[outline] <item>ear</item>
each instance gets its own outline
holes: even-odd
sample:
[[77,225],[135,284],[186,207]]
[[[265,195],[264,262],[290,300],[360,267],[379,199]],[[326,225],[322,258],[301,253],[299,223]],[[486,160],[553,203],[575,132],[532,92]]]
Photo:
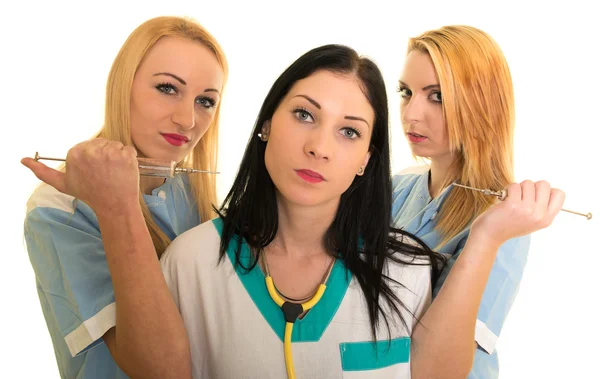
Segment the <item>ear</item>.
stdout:
[[258,136],[263,142],[267,142],[269,137],[270,129],[270,120],[267,120],[263,125],[259,134],[258,132]]
[[371,153],[372,152],[368,151],[358,172],[357,175],[362,176],[364,173],[371,156]]
[[266,120],[261,129],[261,133],[262,133],[268,136],[269,132],[270,134],[271,120]]

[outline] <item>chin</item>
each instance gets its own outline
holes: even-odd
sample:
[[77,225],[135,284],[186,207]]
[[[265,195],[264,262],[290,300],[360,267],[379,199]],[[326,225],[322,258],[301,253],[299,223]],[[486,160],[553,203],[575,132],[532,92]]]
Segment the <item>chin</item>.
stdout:
[[414,156],[422,158],[427,158],[428,156],[428,155],[423,149],[415,148],[411,148],[411,152]]
[[188,155],[192,151],[184,153],[181,151],[161,151],[156,153],[156,158],[161,160],[164,161],[171,161],[180,162],[184,160]]
[[308,208],[313,207],[328,207],[333,205],[335,208],[339,202],[341,195],[335,195],[331,193],[326,193],[322,190],[307,190],[306,187],[292,190],[288,189],[285,193],[280,192],[281,199],[290,205],[306,207]]
[[317,191],[308,191],[304,188],[296,188],[292,189],[288,188],[287,189],[279,190],[279,194],[282,200],[287,203],[290,204],[305,206],[313,206],[322,203],[322,194],[318,194]]

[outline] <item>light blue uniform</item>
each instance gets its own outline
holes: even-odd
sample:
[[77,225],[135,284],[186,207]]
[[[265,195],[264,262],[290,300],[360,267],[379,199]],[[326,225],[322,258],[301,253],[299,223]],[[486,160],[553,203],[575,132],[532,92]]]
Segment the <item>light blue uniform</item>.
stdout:
[[[495,349],[495,345],[507,315],[517,294],[527,259],[530,242],[530,235],[508,240],[500,247],[482,298],[478,314],[475,336],[478,347],[475,354],[474,365],[467,379],[498,379],[498,357]],[[446,187],[437,198],[432,200],[428,190],[428,180],[429,168],[424,166],[407,169],[393,177],[393,194],[392,215],[393,225],[411,233],[422,239],[430,248],[435,249],[441,239],[440,234],[434,230],[437,215],[452,186]],[[434,288],[433,297],[437,295],[450,270],[464,247],[470,230],[470,225],[436,251],[451,257],[449,263]]]
[[[24,230],[29,256],[35,273],[37,290],[43,312],[53,343],[61,378],[94,378],[103,379],[127,377],[117,366],[102,338],[105,332],[116,325],[114,292],[96,216],[86,204],[60,192],[43,183],[34,193],[28,202]],[[199,224],[199,214],[185,178],[179,176],[167,181],[144,198],[155,220],[170,239]]]

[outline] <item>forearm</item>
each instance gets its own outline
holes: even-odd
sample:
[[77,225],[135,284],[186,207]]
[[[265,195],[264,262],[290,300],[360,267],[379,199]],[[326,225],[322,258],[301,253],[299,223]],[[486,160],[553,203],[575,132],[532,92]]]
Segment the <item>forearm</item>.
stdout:
[[153,244],[141,211],[136,203],[132,209],[98,216],[108,264],[112,279],[117,307],[115,335],[112,354],[119,366],[132,377],[182,378],[191,377],[191,364],[188,339],[181,318],[165,282]]
[[478,239],[472,235],[468,240],[458,259],[452,268],[439,293],[427,311],[413,331],[412,339],[413,343],[411,362],[411,370],[414,378],[466,378],[471,368],[475,351],[475,328],[479,306],[499,246],[483,239]]

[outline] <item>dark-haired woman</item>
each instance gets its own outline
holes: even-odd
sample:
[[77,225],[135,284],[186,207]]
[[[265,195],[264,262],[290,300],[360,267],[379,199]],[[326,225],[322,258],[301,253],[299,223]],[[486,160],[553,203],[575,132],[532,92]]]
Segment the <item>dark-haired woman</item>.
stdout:
[[[181,234],[169,247],[161,260],[164,276],[178,307],[190,340],[194,378],[357,378],[436,378],[445,366],[458,370],[444,372],[444,378],[465,376],[469,368],[454,366],[439,352],[453,331],[436,327],[446,308],[456,306],[446,299],[474,275],[451,279],[431,305],[431,285],[444,261],[412,235],[390,227],[391,191],[387,97],[383,80],[377,65],[345,46],[329,45],[310,50],[296,61],[275,81],[263,104],[235,181],[219,212],[219,217]],[[565,199],[560,191],[525,193],[518,184],[512,184],[505,201],[490,208],[474,222],[465,249],[487,254],[507,239],[545,227],[551,222]]]

